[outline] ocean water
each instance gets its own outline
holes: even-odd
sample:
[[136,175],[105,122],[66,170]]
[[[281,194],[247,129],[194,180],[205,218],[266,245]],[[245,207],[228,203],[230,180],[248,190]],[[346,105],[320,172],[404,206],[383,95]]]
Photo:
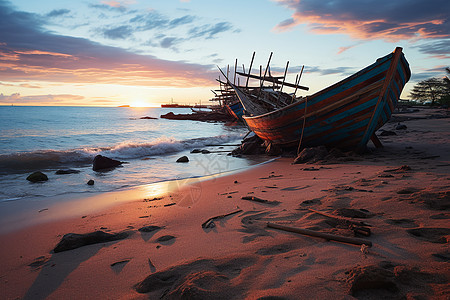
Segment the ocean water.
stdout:
[[[252,160],[227,156],[227,151],[234,149],[248,131],[243,125],[179,120],[169,120],[158,118],[171,110],[175,113],[189,113],[191,109],[149,108],[63,107],[0,106],[0,202],[15,201],[23,201],[72,193],[88,193],[113,191],[118,189],[169,180],[198,177],[235,170],[262,162],[263,158]],[[125,162],[122,166],[107,172],[96,172],[92,170],[92,159],[99,154]],[[49,177],[48,181],[40,183],[30,183],[25,179],[33,171],[41,171]],[[71,168],[80,171],[76,174],[56,175],[54,171]],[[213,151],[209,154],[191,154],[190,151],[195,148]],[[186,154],[190,159],[190,163],[176,163],[176,159]],[[96,183],[92,186],[87,185],[91,178]],[[140,119],[145,116],[154,117],[159,119]]]

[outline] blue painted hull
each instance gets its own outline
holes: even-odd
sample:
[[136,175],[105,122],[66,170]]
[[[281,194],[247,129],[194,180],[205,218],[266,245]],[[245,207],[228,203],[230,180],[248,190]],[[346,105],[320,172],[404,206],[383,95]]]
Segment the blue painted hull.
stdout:
[[238,120],[243,120],[244,110],[244,109],[240,101],[238,101],[233,104],[227,105],[226,106],[226,107],[228,111],[232,116]]

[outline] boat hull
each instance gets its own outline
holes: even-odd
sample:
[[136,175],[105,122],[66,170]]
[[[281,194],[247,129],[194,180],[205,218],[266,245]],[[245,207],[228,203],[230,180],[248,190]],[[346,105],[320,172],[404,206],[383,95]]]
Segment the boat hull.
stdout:
[[387,122],[396,106],[404,86],[411,76],[409,66],[402,52],[401,48],[397,48],[393,53],[379,59],[373,64],[363,69],[357,73],[339,82],[300,101],[277,110],[258,116],[247,116],[243,117],[249,128],[261,138],[274,144],[285,145],[298,144],[301,139],[301,147],[309,147],[321,145],[342,148],[364,148],[377,129]]
[[238,101],[232,104],[226,105],[226,108],[230,115],[232,115],[235,119],[243,121],[244,109],[240,101]]

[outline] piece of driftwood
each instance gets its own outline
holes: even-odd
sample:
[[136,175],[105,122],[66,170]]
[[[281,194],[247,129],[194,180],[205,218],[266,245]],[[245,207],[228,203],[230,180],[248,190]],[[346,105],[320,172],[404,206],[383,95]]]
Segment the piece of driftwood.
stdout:
[[277,205],[281,202],[277,201],[272,201],[263,199],[253,196],[244,196],[240,199],[245,200],[247,200],[256,202],[261,203],[272,205]]
[[371,235],[371,233],[370,228],[365,227],[361,227],[353,226],[352,228],[355,235],[356,236],[365,236],[367,237]]
[[127,238],[130,234],[130,232],[123,232],[115,234],[109,233],[102,231],[96,231],[89,233],[83,234],[79,234],[71,233],[65,234],[61,240],[53,250],[56,253],[64,251],[71,250],[84,246],[89,245],[100,243],[104,243],[108,242],[115,241]]
[[242,212],[242,209],[241,209],[225,214],[213,217],[210,218],[203,223],[201,224],[202,228],[211,228],[215,226],[213,222],[214,220],[221,219],[226,217],[237,213]]
[[311,230],[299,228],[291,227],[268,222],[267,226],[271,228],[297,233],[305,235],[323,238],[327,240],[332,240],[341,242],[346,243],[358,245],[366,245],[370,247],[372,246],[372,242],[368,240],[357,238],[341,236],[332,234],[319,232]]

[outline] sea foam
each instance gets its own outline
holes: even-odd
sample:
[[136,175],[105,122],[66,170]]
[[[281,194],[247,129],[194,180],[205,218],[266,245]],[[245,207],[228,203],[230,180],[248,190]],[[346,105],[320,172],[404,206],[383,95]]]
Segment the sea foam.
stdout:
[[41,150],[0,155],[0,175],[27,172],[31,170],[42,169],[51,169],[73,167],[82,167],[92,163],[93,158],[97,155],[103,155],[115,159],[125,160],[130,159],[137,159],[150,156],[156,156],[172,154],[191,149],[224,144],[239,140],[243,134],[231,134],[211,137],[197,138],[180,140],[170,137],[160,137],[150,142],[145,142],[141,143],[132,141],[126,141],[110,147],[87,147],[78,149],[58,150]]

